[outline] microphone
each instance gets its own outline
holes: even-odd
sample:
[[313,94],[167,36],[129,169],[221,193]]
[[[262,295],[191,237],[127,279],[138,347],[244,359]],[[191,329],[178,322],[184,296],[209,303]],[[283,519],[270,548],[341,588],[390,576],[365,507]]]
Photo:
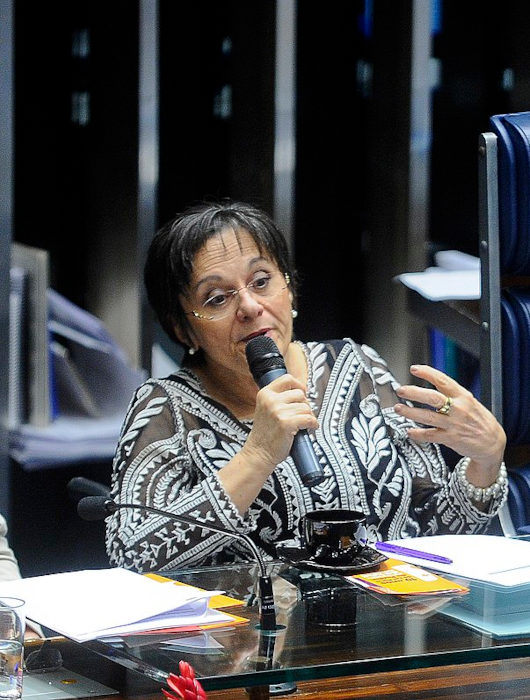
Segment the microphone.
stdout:
[[110,497],[110,488],[102,483],[83,477],[74,477],[67,483],[67,489],[70,496],[74,501],[79,501],[80,498],[84,496],[101,496]]
[[107,496],[92,495],[83,497],[78,503],[77,510],[79,515],[82,519],[90,521],[100,520],[122,509],[133,509],[151,513],[210,531],[229,536],[244,542],[251,551],[260,568],[259,588],[260,629],[267,631],[277,630],[276,617],[271,577],[267,573],[265,563],[257,546],[248,535],[208,524],[203,523],[187,515],[178,515],[152,507],[140,504],[115,502]]
[[[287,373],[284,359],[274,341],[266,336],[258,336],[248,341],[246,345],[246,355],[250,370],[255,381],[261,389],[278,377]],[[303,484],[310,487],[320,483],[324,478],[323,470],[317,458],[308,434],[306,430],[301,430],[295,435],[290,454],[294,462]]]

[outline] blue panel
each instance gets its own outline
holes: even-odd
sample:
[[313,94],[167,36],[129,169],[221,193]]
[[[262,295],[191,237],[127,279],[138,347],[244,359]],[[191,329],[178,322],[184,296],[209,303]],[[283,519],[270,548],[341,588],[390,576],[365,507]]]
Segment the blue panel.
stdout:
[[530,112],[522,112],[515,114],[508,114],[504,116],[504,123],[512,142],[515,155],[516,169],[517,224],[517,238],[515,256],[513,263],[513,273],[524,275],[529,273],[530,269]]
[[511,395],[507,388],[504,393],[506,398],[504,405],[511,401],[514,405],[518,404],[518,428],[515,442],[522,444],[530,441],[530,290],[524,289],[512,289],[504,293],[511,304],[517,325],[519,346],[519,365],[517,370],[515,365],[510,363],[509,353],[503,360],[503,371],[506,373],[517,373],[519,386],[518,393]]
[[518,440],[519,420],[519,400],[520,384],[519,380],[520,370],[520,348],[519,331],[516,318],[508,294],[502,293],[501,300],[502,348],[503,385],[503,425],[509,443],[517,444]]
[[497,136],[498,163],[499,227],[500,259],[501,273],[509,273],[513,271],[517,236],[517,199],[515,154],[511,140],[503,122],[503,115],[497,115],[490,118],[491,129]]

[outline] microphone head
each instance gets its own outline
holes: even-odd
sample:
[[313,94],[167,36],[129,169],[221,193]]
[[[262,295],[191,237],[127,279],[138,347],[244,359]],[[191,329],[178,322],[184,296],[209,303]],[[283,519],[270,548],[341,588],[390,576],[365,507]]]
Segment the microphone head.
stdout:
[[83,477],[74,477],[67,483],[67,489],[70,496],[74,501],[79,501],[80,498],[84,496],[101,496],[110,497],[110,488],[102,483]]
[[82,519],[89,521],[94,521],[104,519],[113,511],[112,507],[113,503],[108,497],[100,496],[87,496],[80,500],[77,505],[77,512]]
[[267,336],[256,336],[247,342],[246,347],[246,356],[250,370],[255,381],[259,383],[259,378],[264,374],[270,370],[277,369],[285,369],[285,362],[275,342]]

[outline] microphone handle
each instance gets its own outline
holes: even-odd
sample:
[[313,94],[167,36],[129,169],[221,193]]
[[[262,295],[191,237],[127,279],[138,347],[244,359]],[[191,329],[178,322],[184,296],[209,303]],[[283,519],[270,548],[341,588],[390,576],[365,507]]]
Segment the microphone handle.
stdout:
[[[294,437],[290,454],[294,462],[303,484],[308,487],[314,486],[322,481],[324,477],[323,471],[314,451],[310,438],[306,430],[299,430]],[[287,373],[286,367],[278,367],[270,370],[262,374],[257,380],[257,384],[261,388],[269,384],[277,378]]]
[[310,487],[319,483],[323,480],[324,476],[321,466],[316,456],[309,436],[306,430],[300,430],[294,437],[291,451],[291,455],[304,485]]
[[271,369],[264,373],[260,377],[255,378],[257,385],[261,388],[269,384],[277,378],[288,373],[285,366]]

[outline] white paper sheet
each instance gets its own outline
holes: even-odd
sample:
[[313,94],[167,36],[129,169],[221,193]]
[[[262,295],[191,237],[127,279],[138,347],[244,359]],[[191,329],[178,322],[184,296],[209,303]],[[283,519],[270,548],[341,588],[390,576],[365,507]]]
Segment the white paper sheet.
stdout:
[[530,542],[506,537],[483,535],[439,535],[396,540],[390,542],[412,549],[452,558],[452,564],[444,564],[399,554],[395,558],[413,563],[421,567],[465,577],[474,580],[486,582],[502,586],[512,586],[530,583]]
[[473,256],[458,250],[443,250],[435,253],[434,258],[436,265],[437,266],[446,270],[480,270],[481,261],[479,257]]
[[113,416],[103,416],[99,418],[58,416],[50,425],[44,428],[37,428],[26,424],[11,432],[9,438],[11,456],[28,471],[48,467],[56,467],[81,461],[99,461],[112,458],[115,453],[124,414],[120,413]]
[[205,591],[189,586],[178,586],[171,582],[163,583],[125,569],[114,568],[53,574],[0,583],[0,595],[13,595],[26,600],[26,617],[77,641],[84,641],[111,634],[203,623],[231,617],[208,608],[209,599],[220,591]]
[[222,644],[208,633],[204,632],[200,634],[192,636],[188,635],[185,637],[161,641],[161,645],[166,649],[176,648],[176,650],[189,649],[193,649],[197,654],[202,650],[206,651],[223,649],[224,648]]
[[432,301],[467,300],[480,299],[481,294],[480,273],[479,269],[463,270],[448,270],[436,267],[432,267],[422,272],[400,274],[395,278],[424,297]]

